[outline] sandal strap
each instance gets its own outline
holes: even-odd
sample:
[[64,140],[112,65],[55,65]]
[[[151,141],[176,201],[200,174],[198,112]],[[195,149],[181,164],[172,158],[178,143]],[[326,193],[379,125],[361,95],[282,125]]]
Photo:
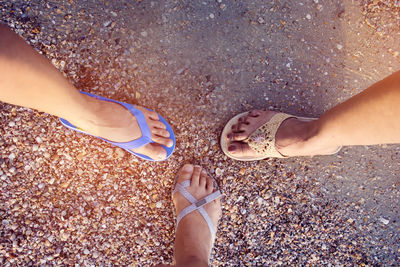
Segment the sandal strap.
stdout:
[[115,100],[100,96],[89,93],[88,92],[80,91],[81,93],[103,101],[113,102],[119,104],[123,106],[127,109],[135,116],[140,129],[142,134],[142,136],[134,140],[127,142],[115,142],[99,137],[101,139],[111,144],[122,148],[128,151],[132,149],[138,148],[152,142],[151,135],[151,131],[145,119],[143,112],[135,107],[131,104],[126,103]]
[[278,152],[275,146],[275,136],[278,129],[284,120],[294,117],[296,117],[292,115],[283,113],[276,113],[269,121],[262,125],[253,132],[248,138],[244,140],[249,146],[253,150],[262,155],[270,157],[283,158],[287,157]]
[[213,240],[214,240],[216,235],[212,221],[207,212],[203,207],[205,205],[209,203],[222,196],[220,189],[214,192],[199,200],[198,200],[191,194],[186,190],[186,187],[190,186],[190,180],[185,180],[184,182],[176,184],[174,189],[173,194],[177,192],[181,193],[191,204],[183,209],[178,215],[177,218],[176,228],[177,228],[181,220],[187,215],[197,210],[198,210],[206,222],[207,224]]
[[116,146],[118,146],[127,150],[129,150],[141,147],[147,144],[152,142],[150,129],[145,119],[143,112],[131,105],[125,105],[125,106],[136,118],[138,124],[141,130],[142,135],[141,137],[131,141],[127,142],[115,142],[107,140],[104,140]]

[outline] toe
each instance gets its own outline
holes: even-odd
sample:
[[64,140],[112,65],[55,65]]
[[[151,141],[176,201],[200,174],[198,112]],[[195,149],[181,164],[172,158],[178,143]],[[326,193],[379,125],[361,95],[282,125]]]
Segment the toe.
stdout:
[[148,115],[150,119],[151,118],[153,120],[154,120],[158,121],[159,119],[159,115],[155,112],[153,111],[149,111]]
[[245,123],[246,121],[246,125],[249,125],[257,123],[258,120],[257,117],[253,116],[249,116],[248,118],[247,116]]
[[242,119],[241,123],[236,125],[234,130],[227,135],[228,140],[233,141],[241,141],[245,140],[249,136],[251,132],[253,132],[257,123],[257,119],[254,117],[247,117]]
[[252,155],[256,154],[248,145],[247,143],[240,142],[234,141],[236,142],[232,142],[228,147],[228,151],[233,154],[238,155]]
[[239,126],[239,131],[238,132],[242,133],[243,132],[247,132],[249,128],[250,125],[248,124],[244,124],[244,123]]
[[160,145],[155,143],[149,143],[144,146],[137,148],[139,149],[134,149],[135,152],[146,155],[155,160],[162,160],[166,158],[167,157],[167,153],[165,149]]
[[236,132],[240,131],[240,130],[243,125],[247,125],[248,123],[247,121],[249,117],[247,116],[249,115],[245,115],[241,117],[240,117],[237,122],[238,123],[233,124],[231,127],[231,132]]
[[248,134],[247,133],[243,131],[244,132],[232,132],[227,135],[227,139],[230,141],[241,141],[245,140],[248,136]]
[[157,128],[153,128],[151,131],[152,134],[154,135],[158,135],[158,136],[167,138],[170,137],[170,133],[166,130]]
[[160,121],[156,120],[152,120],[150,123],[151,127],[154,128],[162,129],[166,129],[166,125]]
[[153,154],[154,152],[154,157],[159,160],[165,159],[167,157],[167,153],[166,150],[159,145],[157,144],[149,144],[152,148]]
[[243,116],[239,118],[238,122],[241,123],[245,123],[248,118],[247,114],[246,116]]
[[199,185],[201,170],[202,169],[199,165],[195,165],[194,168],[194,169],[191,182],[191,186],[197,186]]
[[207,181],[207,175],[205,175],[202,173],[200,174],[199,185],[200,187],[206,189]]
[[233,132],[237,132],[239,129],[241,122],[238,121],[237,123],[232,125],[231,127],[231,131]]
[[249,112],[248,115],[252,117],[257,117],[263,114],[261,113],[264,111],[260,110],[253,110]]
[[140,106],[137,106],[135,105],[136,108],[142,111],[146,118],[149,118],[153,120],[159,120],[159,117],[157,113],[153,111],[152,111]]
[[205,170],[203,173],[202,171],[202,175],[206,178],[206,189],[208,194],[212,193],[214,188],[214,183],[212,178],[208,176],[208,175]]
[[172,147],[173,145],[173,141],[171,139],[163,137],[156,135],[152,135],[152,140],[157,143],[161,145],[163,145],[167,147]]
[[185,164],[180,170],[178,176],[178,182],[182,182],[182,181],[190,179],[194,170],[194,166],[191,164]]

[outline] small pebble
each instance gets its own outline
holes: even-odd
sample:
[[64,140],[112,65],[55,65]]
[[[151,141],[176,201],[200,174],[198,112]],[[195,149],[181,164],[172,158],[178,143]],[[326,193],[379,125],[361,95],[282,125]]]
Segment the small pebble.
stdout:
[[111,214],[111,210],[112,211],[110,207],[106,207],[105,210],[106,214]]
[[145,243],[144,239],[139,237],[138,239],[137,237],[135,241],[138,245],[143,246]]
[[63,241],[68,241],[70,236],[70,235],[63,230],[61,230],[60,235],[60,239]]
[[382,223],[386,225],[389,224],[390,221],[382,217],[381,216],[379,220],[382,222]]
[[119,158],[123,158],[125,155],[125,153],[123,149],[119,148],[116,149],[116,153],[118,157]]
[[223,170],[217,167],[215,171],[215,172],[217,176],[221,176],[223,174]]

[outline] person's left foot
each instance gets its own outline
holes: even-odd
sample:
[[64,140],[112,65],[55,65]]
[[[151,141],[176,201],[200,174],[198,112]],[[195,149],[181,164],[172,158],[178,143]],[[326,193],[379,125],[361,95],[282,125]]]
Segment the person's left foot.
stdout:
[[[307,156],[331,154],[339,149],[337,147],[328,146],[325,144],[321,144],[312,140],[316,133],[315,120],[311,121],[305,121],[295,118],[288,118],[282,122],[277,131],[275,137],[275,148],[280,154],[288,157],[293,156]],[[252,133],[262,125],[269,121],[277,112],[265,110],[253,110],[239,119],[238,123],[233,125],[231,131],[227,134],[228,144],[228,151],[233,155],[240,157],[261,157],[262,155],[251,149],[249,145],[243,141],[249,137]]]
[[[88,103],[92,104],[95,108],[96,120],[79,126],[87,132],[92,134],[114,142],[128,142],[140,138],[142,135],[141,131],[135,116],[133,116],[131,112],[121,105],[111,102],[99,100],[89,96],[83,95],[86,99]],[[165,150],[161,145],[168,147],[173,147],[173,141],[169,138],[170,134],[166,129],[166,126],[160,121],[157,113],[148,110],[139,106],[134,106],[138,109],[142,111],[151,132],[151,137],[154,142],[132,150],[132,151],[149,156],[153,159],[160,160],[165,159],[167,154]]]

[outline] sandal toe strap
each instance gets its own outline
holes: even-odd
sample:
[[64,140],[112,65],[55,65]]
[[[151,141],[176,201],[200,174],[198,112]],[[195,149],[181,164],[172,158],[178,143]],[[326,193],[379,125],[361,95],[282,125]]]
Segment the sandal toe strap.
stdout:
[[284,158],[285,156],[278,152],[275,146],[275,136],[278,129],[284,120],[295,116],[289,114],[281,113],[277,113],[267,122],[262,125],[251,134],[248,138],[244,140],[249,146],[253,150],[262,155],[270,157]]

